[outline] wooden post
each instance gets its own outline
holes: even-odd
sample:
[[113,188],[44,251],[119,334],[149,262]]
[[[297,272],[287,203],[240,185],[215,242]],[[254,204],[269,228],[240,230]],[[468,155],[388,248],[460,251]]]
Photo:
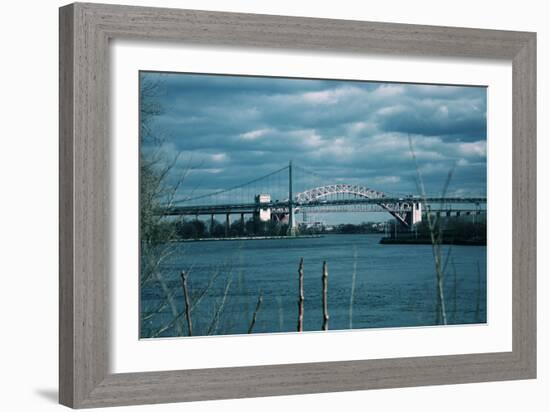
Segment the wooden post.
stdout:
[[298,322],[297,331],[302,333],[303,329],[304,307],[304,280],[303,261],[302,257],[300,260],[298,272],[299,278],[299,287],[298,310]]
[[189,336],[192,336],[192,328],[191,311],[191,307],[188,290],[187,283],[187,275],[185,271],[182,271],[181,275],[183,291],[184,298],[185,304],[185,309],[186,319],[188,324]]
[[323,313],[323,325],[322,330],[328,330],[329,319],[328,308],[328,301],[327,297],[328,287],[328,270],[326,261],[323,261],[322,285]]

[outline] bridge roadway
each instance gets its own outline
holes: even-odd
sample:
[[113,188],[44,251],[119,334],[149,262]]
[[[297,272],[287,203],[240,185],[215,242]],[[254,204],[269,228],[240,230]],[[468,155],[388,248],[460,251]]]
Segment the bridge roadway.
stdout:
[[[390,205],[395,212],[406,212],[411,210],[412,203],[421,203],[431,205],[441,205],[464,204],[480,205],[486,203],[486,197],[446,197],[448,198],[434,197],[421,198],[417,197],[383,197],[379,198],[339,199],[315,200],[302,203],[297,202],[293,203],[294,209],[301,209],[320,208],[332,206],[346,206],[369,205],[377,206]],[[286,210],[288,214],[289,203],[287,199],[283,201],[271,201],[263,203],[252,203],[230,204],[177,206],[159,209],[159,214],[167,216],[199,215],[236,214],[248,214],[257,212],[260,209],[270,209],[275,212],[282,213]],[[449,209],[440,207],[439,209],[430,208],[431,212],[444,211]],[[388,211],[381,208],[381,211]],[[346,210],[337,210],[343,212]]]

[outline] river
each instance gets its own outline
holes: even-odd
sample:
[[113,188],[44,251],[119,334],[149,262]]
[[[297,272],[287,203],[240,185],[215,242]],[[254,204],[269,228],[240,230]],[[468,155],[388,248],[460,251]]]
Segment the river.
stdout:
[[[260,293],[262,298],[253,329],[254,333],[296,331],[298,314],[298,266],[300,258],[304,257],[304,331],[321,330],[323,320],[322,309],[322,264],[325,259],[328,265],[328,291],[329,329],[400,327],[434,325],[436,321],[436,289],[434,259],[431,245],[379,245],[380,235],[328,235],[318,238],[196,242],[173,243],[173,253],[161,265],[161,273],[173,295],[178,311],[183,311],[184,303],[180,274],[182,270],[188,271],[188,283],[192,302],[200,300],[191,313],[194,335],[248,333]],[[442,260],[447,262],[444,287],[447,322],[451,324],[486,323],[486,246],[442,246]],[[158,283],[151,282],[141,290],[141,310],[144,317],[161,303],[164,295]],[[173,318],[168,304],[159,313],[141,323],[141,337],[148,337]],[[176,330],[171,326],[158,336],[174,336]],[[186,327],[183,315],[178,321]]]

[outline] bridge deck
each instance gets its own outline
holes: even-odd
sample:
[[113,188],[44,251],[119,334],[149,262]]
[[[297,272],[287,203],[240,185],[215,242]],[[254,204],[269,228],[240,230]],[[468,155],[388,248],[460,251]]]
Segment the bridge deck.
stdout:
[[[459,205],[469,204],[478,206],[486,203],[486,198],[482,197],[470,197],[466,198],[458,197],[447,198],[435,197],[430,197],[423,199],[412,197],[400,198],[388,197],[371,199],[367,198],[351,199],[318,200],[302,203],[294,202],[293,206],[301,210],[314,208],[320,211],[322,208],[351,206],[370,205],[376,206],[385,205],[391,205],[398,210],[409,211],[411,203],[421,203],[430,205],[440,205],[437,209],[430,207],[430,211],[445,211],[449,210],[458,211],[449,206],[454,204]],[[273,210],[282,213],[289,210],[289,202],[287,201],[273,201],[260,204],[256,203],[225,204],[211,205],[200,205],[178,206],[160,209],[159,214],[170,215],[174,216],[181,215],[231,214],[240,214],[238,213],[250,214],[255,212],[260,208]],[[461,209],[464,210],[474,210],[472,209]],[[380,211],[386,211],[381,208]],[[440,207],[444,205],[448,207]]]

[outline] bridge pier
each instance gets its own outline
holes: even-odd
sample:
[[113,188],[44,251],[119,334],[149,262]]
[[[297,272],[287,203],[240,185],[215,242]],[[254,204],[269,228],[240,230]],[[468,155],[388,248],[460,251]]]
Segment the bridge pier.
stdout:
[[225,231],[225,237],[229,237],[230,225],[230,213],[226,213]]
[[210,221],[210,235],[213,236],[214,228],[214,214],[211,214]]
[[295,218],[293,188],[293,182],[292,163],[290,160],[288,169],[289,171],[289,183],[288,185],[289,189],[288,200],[289,214],[288,223],[287,236],[296,236]]
[[245,224],[244,213],[241,213],[241,235],[244,235],[245,233]]
[[422,222],[422,203],[418,202],[405,203],[397,203],[393,204],[389,203],[383,204],[382,205],[396,220],[396,222],[400,223],[404,227],[408,228],[413,231],[416,223]]

